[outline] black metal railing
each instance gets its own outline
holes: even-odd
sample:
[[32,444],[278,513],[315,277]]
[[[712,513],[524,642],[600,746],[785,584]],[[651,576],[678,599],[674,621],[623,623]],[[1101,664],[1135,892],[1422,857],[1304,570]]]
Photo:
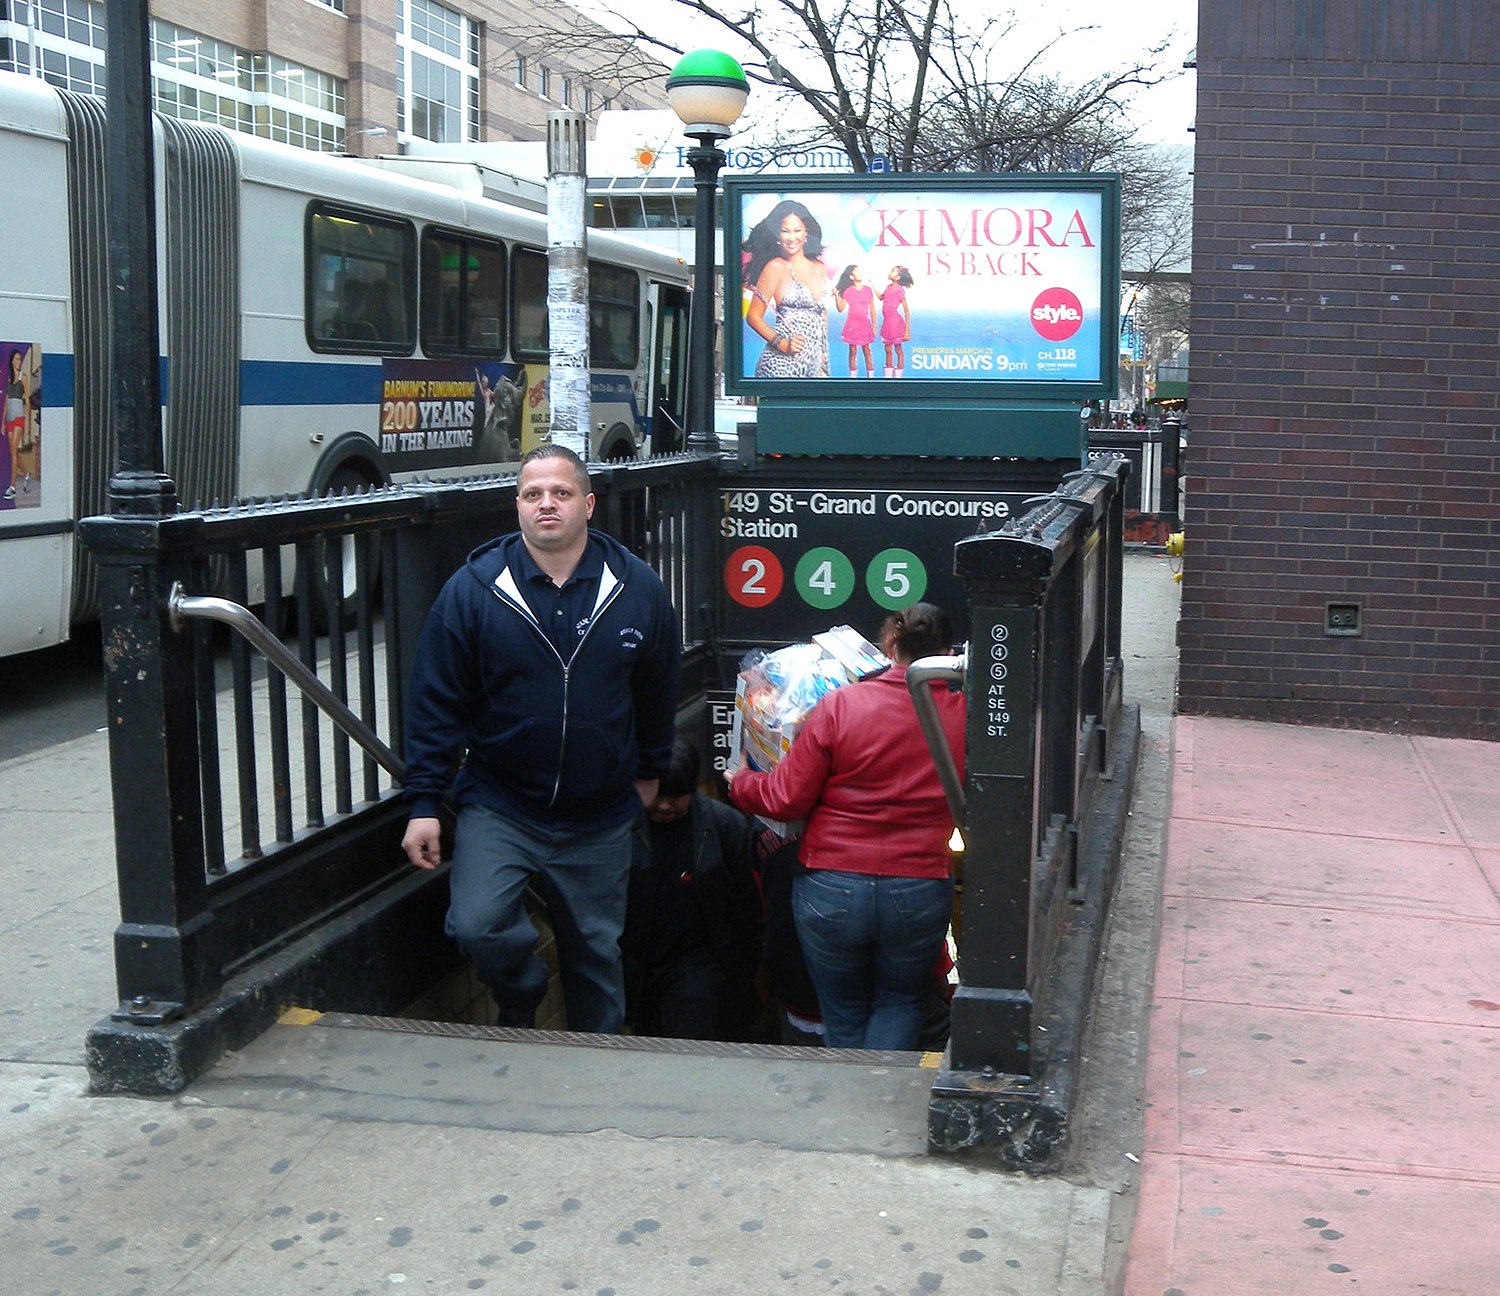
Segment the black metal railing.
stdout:
[[[474,544],[515,527],[515,478],[494,477],[454,482],[413,484],[324,499],[279,500],[152,518],[92,518],[81,528],[100,566],[121,914],[116,943],[121,1022],[155,1024],[173,1020],[212,1000],[239,972],[409,875],[398,846],[405,813],[398,795],[404,690],[421,621],[438,588]],[[683,641],[690,656],[699,652],[701,616],[688,596],[700,547],[712,565],[715,464],[696,456],[595,469],[596,525],[614,534],[661,573],[683,617]]]
[[1138,750],[1139,713],[1122,702],[1121,619],[1125,461],[1112,459],[1075,474],[999,530],[958,542],[954,567],[967,586],[970,638],[961,659],[928,658],[913,689],[921,716],[923,685],[961,677],[967,697],[967,755],[962,787],[945,778],[950,803],[959,806],[964,842],[958,984],[952,1001],[950,1044],[929,1102],[929,1146],[935,1151],[995,1148],[1003,1165],[1035,1171],[1055,1165],[1076,1096],[1084,1031]]
[[[445,881],[407,868],[399,844],[406,816],[399,790],[403,695],[422,621],[438,589],[474,545],[516,527],[514,477],[489,477],[150,517],[88,518],[82,534],[99,563],[121,914],[115,945],[120,1008],[89,1035],[94,1086],[164,1093],[183,1086],[221,1051],[254,1037],[289,997],[354,1011],[386,1012],[425,991],[447,968],[437,967]],[[964,828],[963,916],[950,1052],[936,1092],[961,1093],[965,1076],[1037,1078],[1066,1051],[1058,1017],[1084,1020],[1087,985],[1057,974],[1076,955],[1080,913],[1100,917],[1108,878],[1086,839],[1095,802],[1112,776],[1122,692],[1120,620],[1125,462],[1110,459],[1073,475],[1002,529],[959,541],[952,561],[967,590],[970,640],[963,658],[930,660],[938,680],[964,676],[969,708],[967,769],[946,771],[945,788]],[[594,465],[595,526],[617,537],[659,572],[683,621],[685,720],[725,668],[718,646],[720,461],[681,455],[633,465]],[[187,1018],[229,1021],[206,1044],[142,1038]],[[275,971],[285,964],[308,969],[304,982]],[[771,486],[781,466],[771,461],[757,468]],[[934,1144],[951,1148],[970,1136],[944,1134]]]
[[999,530],[958,543],[955,566],[969,587],[971,627],[967,664],[968,724],[965,784],[964,935],[953,1011],[950,1064],[953,1071],[1031,1076],[1039,1069],[1039,1021],[1045,1013],[1055,958],[1072,907],[1104,883],[1080,869],[1079,837],[1106,769],[1121,699],[1120,618],[1122,572],[1122,461],[1109,461],[1078,474]]

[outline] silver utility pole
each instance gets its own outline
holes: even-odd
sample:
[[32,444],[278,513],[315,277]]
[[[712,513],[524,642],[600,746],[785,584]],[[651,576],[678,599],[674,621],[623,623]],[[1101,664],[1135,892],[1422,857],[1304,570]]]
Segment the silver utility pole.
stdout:
[[588,349],[588,277],[585,210],[585,117],[577,112],[549,112],[547,149],[548,171],[547,187],[549,256],[548,295],[550,370],[548,385],[551,441],[573,450],[586,461],[591,457]]

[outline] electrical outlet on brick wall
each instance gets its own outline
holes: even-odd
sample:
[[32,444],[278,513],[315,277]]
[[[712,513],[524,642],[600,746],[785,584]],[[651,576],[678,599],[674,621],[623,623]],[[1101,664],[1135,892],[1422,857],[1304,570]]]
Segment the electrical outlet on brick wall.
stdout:
[[1325,605],[1325,615],[1324,634],[1331,636],[1359,636],[1362,632],[1361,604],[1356,603],[1337,603],[1331,602]]

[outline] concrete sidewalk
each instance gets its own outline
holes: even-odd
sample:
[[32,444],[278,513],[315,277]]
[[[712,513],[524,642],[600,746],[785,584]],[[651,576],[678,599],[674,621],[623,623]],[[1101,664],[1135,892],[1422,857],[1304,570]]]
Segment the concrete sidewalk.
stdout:
[[[770,1068],[641,1055],[599,1066],[588,1050],[474,1043],[279,1026],[176,1100],[88,1099],[57,1069],[7,1067],[0,1232],[9,1289],[27,1296],[316,1293],[437,1292],[674,1294],[792,1292],[1045,1293],[1090,1296],[1098,1290],[1109,1195],[1058,1179],[1030,1180],[928,1160],[911,1138],[925,1127],[925,1087],[868,1067],[784,1061]],[[747,1140],[728,1130],[747,1109],[783,1113],[776,1137]],[[525,1128],[540,1109],[567,1128]],[[715,1104],[714,1134],[693,1116]],[[644,1096],[656,1078],[657,1109]],[[696,1103],[679,1102],[696,1082]]]
[[1125,1289],[1128,1296],[1251,1296],[1355,1289],[1364,1296],[1489,1296],[1500,1283],[1500,903],[1500,745],[1178,717],[1176,724],[1162,926],[1150,1026],[1144,1173]]

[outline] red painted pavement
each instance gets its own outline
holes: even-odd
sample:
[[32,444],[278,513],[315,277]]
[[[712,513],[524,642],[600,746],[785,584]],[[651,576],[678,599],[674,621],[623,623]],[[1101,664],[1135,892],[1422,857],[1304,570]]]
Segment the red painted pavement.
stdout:
[[1500,1291],[1500,745],[1182,717],[1176,721],[1161,935],[1151,1010],[1144,1165],[1124,1296],[1292,1296],[1329,1292],[1377,1296],[1496,1296]]

